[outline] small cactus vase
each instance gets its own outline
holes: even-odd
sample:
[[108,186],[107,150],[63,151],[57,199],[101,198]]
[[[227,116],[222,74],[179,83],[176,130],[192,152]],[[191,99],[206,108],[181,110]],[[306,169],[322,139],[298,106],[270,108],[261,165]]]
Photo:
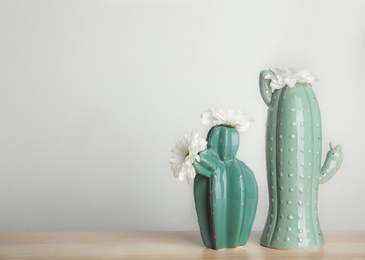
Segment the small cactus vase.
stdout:
[[194,197],[198,220],[202,239],[206,247],[215,249],[240,247],[246,244],[250,234],[256,212],[258,197],[258,190],[256,181],[252,171],[241,161],[235,158],[237,152],[239,147],[239,134],[235,128],[220,126],[215,126],[209,131],[207,139],[208,144],[208,148],[200,153],[200,162],[193,163],[197,174],[194,180]]
[[323,247],[323,236],[317,214],[318,188],[320,184],[324,183],[334,176],[342,162],[343,154],[340,146],[335,146],[331,144],[324,164],[321,168],[322,140],[320,112],[316,97],[310,85],[306,83],[297,83],[291,88],[287,86],[271,92],[270,80],[265,79],[265,75],[272,75],[272,71],[267,70],[260,72],[260,90],[263,100],[268,106],[266,130],[266,162],[269,197],[269,208],[266,223],[261,238],[261,244],[270,248],[305,250]]

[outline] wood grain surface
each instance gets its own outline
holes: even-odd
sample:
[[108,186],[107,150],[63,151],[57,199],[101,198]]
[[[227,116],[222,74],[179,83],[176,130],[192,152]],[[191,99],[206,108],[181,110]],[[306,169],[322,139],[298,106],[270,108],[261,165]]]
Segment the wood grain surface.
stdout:
[[260,231],[252,232],[250,239],[246,246],[241,248],[216,250],[205,248],[201,240],[199,232],[185,232],[48,232],[36,233],[32,232],[26,233],[0,233],[0,259],[45,259],[49,260],[58,259],[180,259],[305,259],[365,259],[365,231],[332,231],[324,232],[325,246],[317,250],[305,251],[288,251],[265,248],[259,244]]

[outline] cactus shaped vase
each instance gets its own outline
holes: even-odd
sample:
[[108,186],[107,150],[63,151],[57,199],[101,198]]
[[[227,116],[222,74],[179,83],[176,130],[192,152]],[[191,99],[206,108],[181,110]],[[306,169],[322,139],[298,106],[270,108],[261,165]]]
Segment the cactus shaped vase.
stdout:
[[269,79],[264,78],[268,75],[272,75],[272,71],[266,70],[260,73],[260,90],[263,100],[268,106],[268,111],[266,129],[266,162],[269,196],[269,208],[266,223],[261,238],[261,244],[270,248],[304,250],[320,248],[323,244],[323,235],[321,230],[317,213],[318,190],[319,184],[324,183],[334,176],[341,164],[343,157],[341,146],[335,146],[331,144],[324,163],[321,167],[322,143],[320,112],[316,97],[310,85],[306,83],[297,83],[292,87],[285,86],[272,92]]
[[235,158],[239,145],[239,134],[235,128],[223,126],[215,126],[209,131],[207,139],[208,143],[208,149],[200,152],[200,162],[195,162],[194,167],[197,173],[194,182],[194,195],[195,203],[202,239],[206,247],[215,249],[240,247],[246,244],[250,234],[256,212],[258,197],[258,190],[256,181],[252,171],[241,161]]

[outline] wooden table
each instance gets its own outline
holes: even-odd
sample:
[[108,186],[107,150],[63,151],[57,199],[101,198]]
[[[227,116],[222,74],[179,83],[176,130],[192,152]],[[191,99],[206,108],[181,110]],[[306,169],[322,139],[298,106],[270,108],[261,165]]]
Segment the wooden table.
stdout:
[[202,243],[199,232],[81,232],[7,233],[0,233],[0,259],[45,259],[49,260],[56,259],[168,259],[267,259],[278,259],[282,260],[289,259],[365,259],[365,231],[332,231],[324,232],[325,245],[322,249],[307,251],[285,251],[266,248],[259,245],[260,232],[254,231],[251,235],[250,239],[246,246],[241,248],[216,250],[205,248]]

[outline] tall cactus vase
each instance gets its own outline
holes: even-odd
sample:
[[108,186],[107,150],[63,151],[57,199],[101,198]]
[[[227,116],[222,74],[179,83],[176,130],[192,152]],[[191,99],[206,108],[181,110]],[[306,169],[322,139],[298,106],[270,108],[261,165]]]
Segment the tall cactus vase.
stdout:
[[207,139],[208,143],[208,149],[200,152],[200,162],[193,163],[197,174],[194,180],[194,196],[196,208],[202,239],[206,247],[215,249],[240,247],[246,244],[251,231],[256,211],[258,198],[258,192],[256,180],[251,170],[241,161],[235,158],[239,145],[239,134],[236,129],[224,126],[215,126],[209,131]]
[[340,146],[331,145],[324,163],[321,167],[322,140],[320,112],[316,97],[309,83],[298,82],[292,87],[285,86],[272,91],[270,86],[271,82],[270,77],[274,73],[269,70],[265,70],[260,73],[259,80],[260,90],[263,100],[268,106],[266,130],[266,162],[269,197],[269,208],[266,223],[261,238],[261,244],[268,247],[280,249],[287,249],[306,250],[319,248],[323,246],[323,235],[321,230],[317,213],[318,190],[319,184],[324,183],[334,176],[342,162],[343,154]]

